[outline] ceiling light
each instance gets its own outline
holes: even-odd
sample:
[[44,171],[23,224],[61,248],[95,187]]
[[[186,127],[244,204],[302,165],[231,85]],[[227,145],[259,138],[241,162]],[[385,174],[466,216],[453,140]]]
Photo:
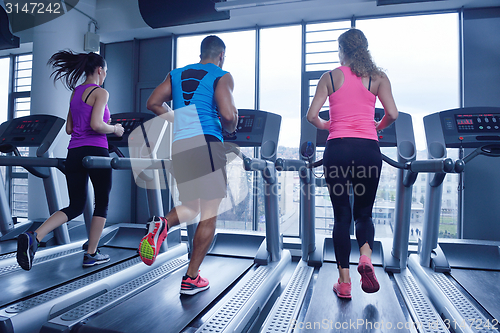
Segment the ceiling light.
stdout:
[[219,2],[215,4],[215,11],[224,11],[236,9],[250,8],[252,7],[272,5],[288,3],[304,1],[306,0],[234,0],[230,1]]

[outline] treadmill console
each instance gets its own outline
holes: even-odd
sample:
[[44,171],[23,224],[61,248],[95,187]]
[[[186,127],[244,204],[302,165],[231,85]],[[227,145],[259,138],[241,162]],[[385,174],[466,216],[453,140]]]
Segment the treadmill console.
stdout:
[[[255,118],[255,115],[241,115],[243,116],[239,116],[238,120],[237,131],[241,133],[251,133],[252,131],[253,126]],[[258,118],[259,122],[262,118]]]
[[[378,138],[380,147],[393,147],[397,145],[396,132],[394,123],[388,127],[383,130],[378,134]],[[319,147],[325,147],[326,142],[329,134],[327,130],[321,130],[317,129],[316,145]],[[384,115],[384,109],[376,108],[375,113],[374,120],[380,121]],[[319,115],[321,119],[328,120],[329,118],[329,111],[321,111]]]
[[[468,108],[461,108],[444,111],[426,116],[424,120],[425,127],[432,126],[431,122],[437,123],[441,130],[444,140],[445,146],[449,148],[477,148],[489,144],[500,144],[500,107],[470,107]],[[426,134],[432,142],[442,140],[432,137],[436,134],[426,132]]]
[[9,144],[15,147],[38,147],[45,143],[51,145],[65,123],[65,120],[59,117],[51,115],[31,115],[23,117],[19,117],[3,123],[0,126],[0,144]]
[[237,127],[235,133],[224,133],[224,141],[233,143],[241,147],[259,147],[266,142],[274,142],[277,148],[281,121],[281,116],[264,111],[241,109],[237,111],[239,116]]
[[124,127],[124,133],[122,137],[119,137],[112,133],[107,135],[108,141],[111,145],[112,144],[117,147],[128,147],[128,139],[131,132],[136,128],[147,121],[156,117],[153,113],[139,113],[133,112],[131,113],[120,113],[111,115],[111,125],[119,123]]
[[20,122],[19,122],[10,128],[9,134],[16,135],[16,136],[28,134],[26,135],[38,135],[42,131],[45,126],[47,122],[47,120],[24,120]]
[[[236,132],[234,133],[223,132],[224,141],[230,142],[242,147],[260,147],[265,141],[274,141],[277,147],[281,120],[281,116],[272,113],[256,110],[238,109],[239,117]],[[118,147],[127,147],[129,144],[129,135],[139,126],[156,117],[154,114],[144,113],[121,113],[119,114],[112,114],[111,119],[111,125],[121,123],[125,130],[123,136],[119,137],[114,134],[107,134],[108,142]]]
[[[459,133],[491,133],[493,132],[500,133],[500,113],[498,114],[455,114],[455,122]],[[446,126],[449,127],[452,125],[447,123]]]

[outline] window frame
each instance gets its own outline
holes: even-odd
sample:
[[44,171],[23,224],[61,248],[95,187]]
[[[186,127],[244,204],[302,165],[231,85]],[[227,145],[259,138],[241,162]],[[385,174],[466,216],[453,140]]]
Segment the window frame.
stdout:
[[[350,22],[350,27],[356,27],[356,20],[395,18],[409,16],[429,15],[440,14],[449,14],[451,13],[459,15],[459,24],[461,19],[460,14],[460,10],[441,10],[443,11],[421,12],[375,16],[363,16],[331,20],[300,22],[302,26],[302,38],[301,91],[301,117],[303,118],[307,112],[310,99],[309,82],[315,79],[319,79],[325,71],[321,70],[306,71],[307,64],[306,61],[306,25],[313,24],[345,22]],[[296,25],[299,23],[293,23],[282,25],[256,26],[253,28],[246,28],[230,30],[222,30],[217,32],[223,33],[254,30],[256,34],[255,81],[255,89],[254,93],[255,99],[255,108],[259,109],[260,94],[259,87],[261,78],[259,70],[260,62],[260,31],[265,28],[280,27],[284,27],[292,25]],[[201,35],[206,33],[190,33],[175,36],[173,54],[174,52],[173,68],[175,68],[175,61],[178,51],[177,38],[195,35]],[[256,232],[258,224],[256,212],[257,210],[257,204],[256,191],[254,191],[254,196],[253,200],[254,204],[253,211],[253,228]],[[462,96],[463,76],[461,68],[459,68],[458,78],[460,103],[462,103]],[[310,136],[311,129],[306,126],[300,128],[301,134],[301,138]],[[460,67],[463,61],[462,54],[463,44],[459,43],[458,55]],[[462,40],[462,30],[459,25],[457,28],[459,40]],[[255,156],[258,156],[258,147],[254,152]],[[254,185],[258,183],[257,179],[254,175]],[[415,186],[413,192],[417,191]]]
[[[7,121],[14,119],[15,115],[15,109],[16,101],[21,98],[31,98],[31,86],[29,91],[15,91],[16,78],[17,68],[16,70],[17,59],[22,56],[28,55],[32,55],[32,52],[25,52],[27,53],[14,54],[10,54],[9,84],[8,111],[7,109]],[[27,218],[27,210],[26,212],[26,216],[18,216],[14,214],[15,210],[14,199],[14,189],[15,183],[14,179],[28,179],[28,173],[26,170],[20,171],[15,171],[15,167],[8,166],[4,169],[6,173],[5,178],[5,188],[8,189],[7,193],[7,198],[9,202],[12,215],[16,217]]]

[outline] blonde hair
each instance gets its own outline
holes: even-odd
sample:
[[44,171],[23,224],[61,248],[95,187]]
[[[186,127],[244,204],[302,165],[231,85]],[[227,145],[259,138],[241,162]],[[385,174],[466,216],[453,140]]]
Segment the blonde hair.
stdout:
[[375,76],[376,75],[381,76],[384,72],[383,70],[375,65],[368,50],[368,43],[367,39],[361,30],[352,28],[340,35],[338,39],[339,47],[343,53],[351,62],[349,66],[354,74],[359,77]]

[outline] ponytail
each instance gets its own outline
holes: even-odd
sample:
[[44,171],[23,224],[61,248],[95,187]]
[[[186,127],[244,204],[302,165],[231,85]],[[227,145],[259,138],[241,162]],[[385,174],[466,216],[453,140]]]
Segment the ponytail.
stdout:
[[51,78],[53,75],[54,83],[58,80],[61,80],[64,85],[71,90],[74,90],[78,83],[78,82],[83,75],[88,76],[93,74],[96,68],[101,67],[105,68],[106,64],[104,58],[96,53],[74,53],[70,51],[61,51],[54,54],[49,60],[47,64],[51,66],[54,70],[51,74]]
[[352,28],[340,35],[338,39],[339,46],[342,50],[343,53],[351,62],[349,66],[354,74],[359,77],[375,76],[376,75],[380,76],[383,75],[383,70],[375,65],[371,57],[371,55],[368,49],[368,42],[362,31]]

